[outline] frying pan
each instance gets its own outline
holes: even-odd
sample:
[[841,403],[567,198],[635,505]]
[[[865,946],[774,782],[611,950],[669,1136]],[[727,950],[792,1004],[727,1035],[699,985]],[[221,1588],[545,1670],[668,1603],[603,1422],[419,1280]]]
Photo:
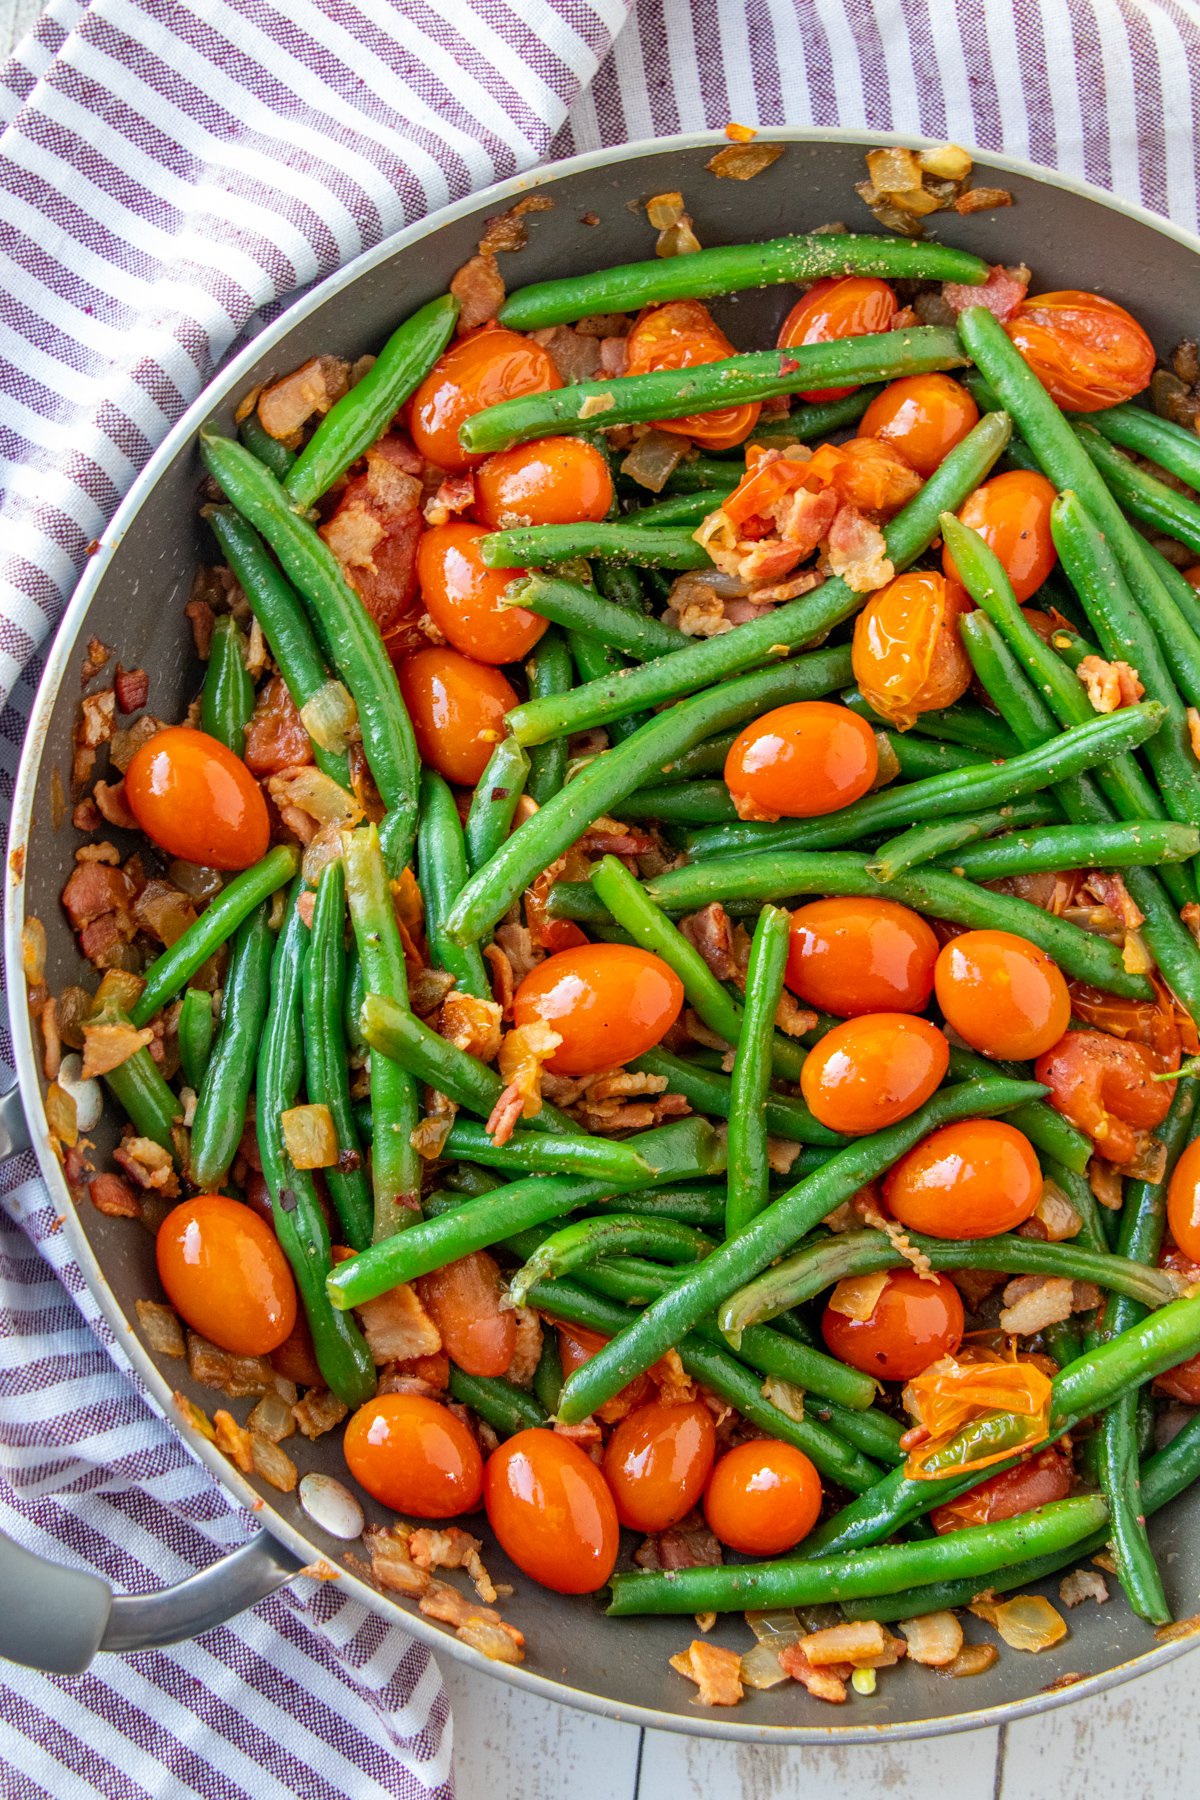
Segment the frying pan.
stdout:
[[[841,220],[859,231],[874,226],[854,191],[871,145],[915,140],[816,131],[761,133],[787,146],[779,161],[747,184],[713,177],[704,166],[724,138],[681,137],[577,157],[462,201],[364,255],[302,299],[236,357],[179,423],[129,492],[68,608],[41,682],[19,771],[6,880],[5,943],[19,1080],[0,1117],[0,1155],[32,1141],[72,1249],[99,1304],[148,1388],[203,1463],[239,1504],[255,1507],[262,1528],[251,1544],[179,1586],[145,1596],[114,1596],[95,1575],[51,1566],[0,1537],[0,1655],[51,1671],[79,1671],[98,1650],[129,1650],[185,1640],[249,1606],[321,1556],[339,1565],[345,1546],[316,1528],[292,1497],[253,1482],[182,1424],[170,1396],[177,1386],[210,1408],[212,1391],[192,1386],[181,1364],[152,1357],[138,1336],[134,1300],[158,1294],[151,1236],[72,1201],[44,1127],[41,1068],[30,1034],[19,946],[26,911],[46,925],[51,990],[89,976],[58,902],[76,837],[52,824],[51,777],[69,772],[82,646],[93,632],[151,675],[151,706],[160,717],[180,717],[200,681],[183,612],[195,565],[214,555],[197,520],[197,429],[207,422],[229,431],[235,400],[253,385],[326,350],[352,358],[376,348],[401,317],[445,290],[449,277],[474,251],[485,220],[533,189],[554,200],[553,211],[531,217],[529,248],[506,263],[510,286],[646,256],[650,235],[636,204],[661,191],[682,190],[703,244],[738,242]],[[1160,1643],[1121,1600],[1072,1612],[1068,1638],[1037,1657],[1006,1651],[988,1673],[960,1682],[908,1663],[889,1671],[874,1695],[832,1710],[791,1682],[720,1714],[700,1713],[667,1661],[693,1634],[687,1619],[607,1620],[600,1597],[564,1598],[533,1585],[491,1548],[488,1565],[516,1588],[504,1611],[526,1633],[528,1661],[519,1668],[489,1664],[442,1627],[345,1573],[342,1582],[353,1596],[432,1646],[534,1693],[649,1726],[746,1740],[809,1743],[933,1735],[998,1723],[1110,1687],[1183,1653],[1188,1639]],[[1013,193],[1012,208],[968,217],[940,214],[935,235],[995,262],[1032,264],[1038,289],[1097,289],[1132,308],[1163,352],[1194,330],[1199,239],[1103,193],[1005,158],[980,158],[975,179]],[[1178,1617],[1195,1613],[1200,1592],[1200,1487],[1155,1518],[1151,1529]],[[720,320],[739,347],[769,342],[792,293],[776,288],[715,303]],[[304,1449],[304,1466],[345,1474],[336,1433]],[[715,1640],[745,1649],[749,1634],[736,1615],[716,1627]],[[97,1135],[101,1161],[120,1127],[107,1115]]]

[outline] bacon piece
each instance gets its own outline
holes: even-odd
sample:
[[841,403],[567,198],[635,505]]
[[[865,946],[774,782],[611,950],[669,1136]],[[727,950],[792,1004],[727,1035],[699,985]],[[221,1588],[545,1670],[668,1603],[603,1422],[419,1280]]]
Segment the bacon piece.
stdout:
[[426,524],[432,526],[445,524],[456,515],[470,512],[475,503],[475,485],[473,471],[467,470],[445,476],[435,493],[425,502],[423,513]]
[[601,341],[568,325],[561,325],[530,333],[531,337],[545,349],[565,385],[591,380],[601,372]]
[[93,788],[93,798],[96,809],[105,822],[118,829],[133,830],[139,829],[137,821],[128,805],[124,780],[111,785],[102,779],[97,779]]
[[895,573],[894,566],[887,554],[886,542],[880,527],[848,503],[840,506],[829,530],[826,548],[831,572],[843,579],[852,590],[859,593],[871,592],[891,581]]
[[714,976],[724,982],[737,980],[741,972],[734,954],[732,922],[720,902],[713,902],[696,913],[683,917],[679,922],[679,930],[700,954]]
[[268,777],[288,768],[310,764],[313,760],[312,743],[282,677],[273,675],[258,693],[254,711],[245,731],[244,760],[251,773],[259,777]]
[[505,1036],[499,1051],[499,1072],[507,1084],[487,1123],[487,1130],[498,1146],[509,1140],[519,1118],[534,1118],[541,1110],[541,1072],[543,1063],[551,1057],[562,1041],[560,1036],[540,1021],[514,1029]]
[[695,1639],[687,1650],[671,1657],[669,1661],[672,1668],[697,1685],[697,1702],[705,1706],[731,1706],[740,1702],[744,1692],[741,1676],[741,1658],[736,1652],[711,1643],[703,1639]]
[[1025,297],[1030,278],[1030,271],[1022,265],[1012,268],[993,264],[984,285],[943,283],[941,293],[943,299],[956,315],[971,307],[983,306],[1003,323],[1013,316]]
[[408,1545],[410,1558],[416,1566],[429,1570],[466,1568],[481,1601],[489,1605],[498,1598],[497,1590],[482,1560],[482,1542],[458,1526],[418,1528],[413,1534]]
[[1082,658],[1076,668],[1076,674],[1086,688],[1090,704],[1097,713],[1107,714],[1126,706],[1133,705],[1143,696],[1145,689],[1139,678],[1137,670],[1125,661],[1110,662],[1098,656],[1089,655]]
[[437,1025],[438,1033],[449,1042],[482,1061],[490,1063],[498,1056],[501,1043],[502,1008],[497,1002],[480,1000],[470,995],[453,990],[446,994],[442,1003]]
[[72,782],[77,789],[86,782],[95,765],[97,749],[111,739],[115,724],[115,694],[112,688],[83,697],[73,737]]
[[462,335],[495,318],[506,296],[505,284],[494,254],[489,250],[477,254],[456,271],[449,284],[450,291],[460,303],[460,313],[457,323],[457,335]]
[[348,390],[348,365],[338,357],[324,355],[311,359],[292,372],[269,385],[259,396],[257,406],[259,421],[271,437],[285,441],[296,436],[314,415],[323,416]]
[[411,444],[397,433],[388,433],[367,451],[365,472],[349,480],[336,509],[319,531],[336,556],[350,585],[354,587],[385,636],[389,636],[410,612],[417,593],[416,546],[424,526],[421,510],[421,481],[411,473]]
[[139,667],[128,671],[118,662],[114,679],[114,689],[117,707],[121,713],[128,714],[141,710],[148,703],[149,678],[145,669]]
[[778,1654],[780,1667],[790,1678],[802,1684],[814,1697],[832,1704],[843,1704],[846,1700],[846,1680],[852,1671],[849,1664],[816,1668],[809,1661],[800,1642],[783,1647]]
[[634,1560],[639,1567],[652,1570],[669,1571],[688,1568],[721,1566],[723,1558],[720,1544],[698,1512],[693,1511],[672,1528],[648,1537],[635,1553]]
[[134,1189],[118,1175],[105,1172],[91,1177],[87,1185],[93,1205],[105,1216],[135,1218],[140,1217],[140,1203]]

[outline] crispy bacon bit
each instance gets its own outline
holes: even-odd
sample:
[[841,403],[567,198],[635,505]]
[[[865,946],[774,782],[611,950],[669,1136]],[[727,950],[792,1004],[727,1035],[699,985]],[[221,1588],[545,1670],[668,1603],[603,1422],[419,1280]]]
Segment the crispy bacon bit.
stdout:
[[1082,1226],[1082,1221],[1068,1197],[1055,1182],[1047,1180],[1043,1185],[1042,1194],[1033,1217],[1020,1228],[1020,1235],[1039,1237],[1044,1241],[1055,1242],[1067,1241],[1077,1236]]
[[155,1141],[144,1137],[128,1136],[113,1150],[113,1158],[139,1188],[161,1194],[170,1199],[179,1193],[179,1183],[175,1174],[170,1153]]
[[367,451],[365,472],[349,480],[337,507],[320,532],[341,565],[345,576],[387,638],[408,614],[417,595],[416,546],[423,528],[420,479],[411,472],[412,446],[400,433],[389,432]]
[[481,254],[523,250],[528,243],[528,233],[524,222],[525,214],[552,210],[555,202],[548,195],[530,194],[519,200],[503,213],[488,218],[478,247]]
[[72,926],[78,932],[81,951],[96,967],[107,968],[119,961],[123,948],[133,940],[137,925],[131,910],[135,892],[134,884],[125,871],[97,862],[82,862],[76,866],[64,889],[62,903]]
[[456,1636],[490,1660],[516,1665],[524,1660],[524,1636],[516,1627],[503,1620],[484,1619],[477,1611],[456,1629]]
[[[92,1176],[88,1183],[89,1194],[94,1206],[105,1216],[135,1218],[140,1217],[140,1203],[134,1189],[120,1177],[112,1173],[104,1172]],[[148,1303],[138,1302],[139,1308]],[[182,1341],[178,1354],[182,1354]]]
[[506,1379],[521,1387],[527,1387],[531,1384],[540,1359],[543,1341],[542,1325],[539,1316],[531,1307],[520,1307],[515,1310],[516,1334],[513,1355],[506,1373]]
[[993,210],[1010,206],[1015,202],[1010,191],[992,187],[971,188],[958,196],[953,202],[953,209],[962,216],[984,210]]
[[501,1043],[502,1009],[498,1002],[480,1000],[468,994],[453,990],[445,995],[437,1022],[438,1033],[449,1042],[484,1062],[491,1063],[499,1053]]
[[253,1469],[253,1460],[250,1433],[235,1420],[229,1412],[219,1408],[213,1416],[216,1447],[248,1475]]
[[963,1647],[963,1629],[955,1613],[943,1610],[899,1622],[899,1629],[907,1643],[909,1660],[920,1665],[942,1668],[951,1666]]
[[410,1558],[417,1566],[428,1570],[465,1568],[480,1600],[489,1605],[497,1599],[497,1590],[482,1560],[482,1541],[456,1526],[438,1528],[420,1528],[414,1532],[408,1546]]
[[[101,779],[97,779],[94,784],[92,797],[97,811],[103,820],[117,829],[132,830],[138,829],[137,821],[127,803],[124,780],[112,785]],[[89,825],[84,829],[96,829],[97,825]]]
[[731,146],[716,153],[705,165],[708,171],[718,178],[748,181],[769,167],[783,155],[785,146],[781,144],[756,144],[751,146],[744,140],[736,140]]
[[138,894],[133,907],[134,916],[141,928],[166,947],[172,946],[196,922],[196,912],[189,898],[170,882],[153,879],[148,881]]
[[733,924],[720,902],[713,902],[696,913],[683,917],[679,922],[679,930],[700,954],[712,973],[719,981],[728,982],[738,980],[741,973],[734,951]]
[[278,1390],[280,1380],[265,1357],[237,1356],[218,1347],[189,1328],[186,1335],[187,1359],[191,1376],[198,1384],[220,1389],[231,1399],[260,1396]]
[[91,774],[96,762],[96,750],[111,739],[115,724],[115,693],[111,688],[83,697],[73,739],[72,782],[77,788],[82,786]]
[[1137,671],[1124,661],[1109,662],[1098,656],[1089,655],[1082,658],[1076,668],[1076,674],[1086,688],[1090,704],[1097,713],[1106,714],[1136,703],[1146,692]]
[[673,1527],[647,1538],[634,1555],[635,1564],[644,1569],[670,1571],[687,1568],[720,1566],[723,1560],[721,1546],[699,1513],[694,1511]]
[[112,656],[114,652],[95,635],[89,637],[81,670],[81,688],[85,688],[103,669]]
[[424,503],[423,514],[426,524],[433,526],[446,524],[456,515],[470,512],[475,503],[475,485],[473,471],[467,470],[445,476],[434,494]]
[[450,291],[459,302],[461,308],[457,324],[457,335],[462,335],[495,318],[506,296],[505,284],[494,255],[490,250],[476,255],[456,271],[449,284]]
[[1075,1569],[1061,1579],[1059,1589],[1060,1598],[1065,1606],[1073,1608],[1090,1599],[1099,1604],[1106,1604],[1111,1597],[1106,1582],[1100,1573],[1083,1569]]
[[109,761],[122,775],[127,770],[137,750],[160,731],[166,728],[165,723],[144,713],[131,727],[115,731],[109,747]]
[[257,695],[254,711],[245,731],[244,760],[251,773],[262,778],[313,762],[311,741],[282,677],[272,676]]
[[512,979],[517,985],[544,960],[541,947],[534,942],[530,929],[520,923],[510,920],[504,922],[497,927],[495,935],[509,965]]
[[971,307],[983,306],[1002,322],[1010,319],[1024,299],[1030,279],[1030,271],[1023,265],[1012,268],[996,265],[990,268],[987,282],[978,286],[944,282],[941,290],[942,298],[956,315]]
[[149,679],[147,672],[142,667],[127,670],[118,662],[114,679],[114,687],[117,709],[124,714],[130,714],[141,710],[148,703]]
[[843,1704],[846,1700],[846,1680],[852,1671],[850,1665],[846,1664],[816,1668],[809,1661],[801,1642],[784,1646],[778,1653],[779,1664],[784,1673],[792,1679],[802,1684],[813,1697],[834,1704]]
[[369,1349],[376,1364],[380,1365],[436,1354],[442,1347],[441,1335],[411,1284],[403,1283],[356,1308]]
[[105,1075],[123,1064],[141,1048],[149,1046],[154,1038],[154,1032],[148,1028],[137,1030],[130,1023],[85,1023],[83,1028],[84,1046],[82,1076],[84,1080]]
[[887,554],[886,542],[880,528],[850,504],[841,504],[828,533],[826,548],[831,571],[857,593],[868,593],[887,584],[895,574],[894,566]]
[[688,1649],[669,1658],[670,1666],[698,1687],[697,1703],[706,1706],[731,1706],[740,1703],[744,1693],[740,1670],[740,1656],[735,1652],[701,1639],[694,1639]]
[[431,1587],[430,1573],[413,1563],[408,1548],[413,1531],[411,1527],[397,1523],[389,1530],[378,1526],[369,1526],[364,1534],[364,1543],[370,1558],[370,1577],[381,1590],[415,1598],[423,1594]]
[[562,1042],[561,1036],[539,1021],[509,1031],[502,1041],[498,1055],[499,1071],[506,1085],[485,1127],[498,1146],[508,1142],[519,1118],[535,1118],[541,1109],[541,1068]]
[[1030,1336],[1070,1317],[1072,1311],[1073,1285],[1067,1278],[1042,1276],[1015,1277],[1004,1289],[1004,1307],[999,1316],[1000,1327],[1012,1336]]
[[322,418],[349,389],[349,371],[347,363],[334,356],[324,355],[312,359],[268,386],[259,396],[257,407],[259,421],[271,437],[282,441],[295,438],[314,414]]

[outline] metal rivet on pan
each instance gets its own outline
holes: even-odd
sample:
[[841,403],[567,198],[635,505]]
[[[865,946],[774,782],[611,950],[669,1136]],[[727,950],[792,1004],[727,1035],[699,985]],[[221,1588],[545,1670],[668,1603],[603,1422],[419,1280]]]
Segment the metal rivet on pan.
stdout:
[[343,1483],[333,1477],[319,1473],[308,1473],[299,1482],[299,1497],[302,1508],[316,1525],[333,1536],[347,1540],[358,1538],[365,1527],[365,1514],[359,1502]]

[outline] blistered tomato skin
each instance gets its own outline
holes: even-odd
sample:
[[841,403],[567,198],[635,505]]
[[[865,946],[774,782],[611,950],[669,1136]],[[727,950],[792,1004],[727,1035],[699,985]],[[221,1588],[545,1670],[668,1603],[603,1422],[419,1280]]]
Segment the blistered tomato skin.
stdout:
[[452,783],[472,788],[480,779],[496,744],[505,731],[505,714],[517,704],[517,694],[497,668],[470,659],[452,648],[429,647],[404,658],[397,667],[397,676],[422,759]]
[[548,352],[525,336],[502,328],[485,326],[464,335],[446,351],[413,395],[408,426],[416,448],[430,463],[447,472],[456,472],[484,462],[483,455],[466,453],[458,440],[459,427],[470,417],[484,409],[521,395],[554,390],[564,385]]
[[793,912],[785,980],[789,989],[804,1002],[843,1019],[879,1012],[921,1013],[932,992],[938,942],[929,925],[916,913],[894,901],[869,898],[833,898],[809,903]]
[[1170,1084],[1153,1079],[1161,1071],[1160,1060],[1145,1045],[1100,1031],[1069,1031],[1035,1062],[1034,1078],[1049,1087],[1049,1102],[1079,1129],[1090,1135],[1102,1155],[1113,1164],[1129,1164],[1137,1154],[1141,1133],[1152,1131],[1165,1120],[1171,1101]]
[[156,1258],[160,1278],[169,1300],[188,1325],[232,1355],[263,1356],[279,1348],[290,1336],[297,1320],[297,1299],[293,1276],[283,1251],[270,1227],[250,1208],[221,1194],[199,1194],[175,1207],[164,1220],[156,1236]]
[[574,437],[559,436],[532,441],[489,457],[475,473],[475,515],[482,524],[494,530],[517,524],[535,526],[605,519],[613,502],[613,482],[606,459],[595,445]]
[[962,587],[933,571],[903,574],[872,594],[856,620],[852,644],[852,668],[860,690],[874,711],[891,724],[903,730],[911,726],[921,714],[949,706],[966,692],[973,668],[959,635],[959,621],[970,606]]
[[[779,347],[788,348],[889,331],[899,306],[895,294],[887,283],[876,277],[824,277],[813,283],[787,314],[778,334]],[[854,386],[802,392],[801,399],[813,403],[836,400],[855,392]]]
[[937,372],[902,378],[887,385],[869,405],[858,427],[859,436],[880,438],[896,447],[921,477],[927,479],[979,420],[978,407],[967,389],[948,375]]
[[1200,1262],[1200,1139],[1194,1139],[1180,1156],[1170,1180],[1168,1191],[1168,1220],[1172,1236],[1179,1248],[1192,1262]]
[[560,952],[548,958],[523,979],[514,996],[513,1015],[517,1027],[541,1021],[559,1034],[563,1042],[546,1064],[555,1073],[582,1075],[609,1069],[638,1057],[659,1043],[681,1011],[684,993],[679,977],[658,957],[635,946],[596,944]]
[[704,1512],[710,1528],[721,1543],[745,1555],[755,1557],[773,1556],[795,1547],[812,1529],[820,1513],[822,1490],[819,1474],[808,1458],[792,1445],[761,1438],[735,1447],[721,1457],[712,1471],[704,1501]]
[[260,788],[242,761],[221,742],[200,731],[169,726],[138,748],[126,772],[124,790],[130,808],[143,832],[172,857],[223,870],[239,870],[251,866],[266,854],[270,836],[269,816]]
[[1073,1482],[1071,1460],[1058,1447],[1047,1447],[1011,1468],[982,1482],[958,1499],[933,1509],[929,1518],[940,1536],[970,1526],[994,1523],[1064,1499],[1069,1495]]
[[1034,1148],[1020,1131],[1000,1120],[970,1120],[944,1126],[921,1141],[895,1164],[884,1180],[883,1195],[888,1210],[908,1229],[936,1238],[986,1239],[1017,1228],[1033,1215],[1042,1194],[1043,1180]]
[[457,1366],[472,1376],[504,1377],[512,1361],[516,1339],[516,1317],[513,1310],[504,1306],[506,1288],[495,1260],[484,1251],[477,1251],[418,1278],[417,1286],[420,1298],[436,1324],[445,1350]]
[[488,529],[465,521],[455,521],[425,530],[418,544],[417,567],[422,601],[431,618],[454,649],[482,663],[497,665],[521,661],[543,636],[549,622],[524,608],[503,604],[509,587],[524,571],[488,569],[478,548]]
[[[1051,509],[1057,493],[1052,483],[1037,471],[1013,470],[993,477],[977,488],[960,509],[958,518],[982,537],[1004,567],[1019,604],[1031,598],[1054,569],[1058,557],[1051,533]],[[957,582],[957,569],[947,548],[942,550],[943,571],[949,580]]]
[[772,710],[746,727],[731,746],[724,767],[724,777],[740,817],[770,821],[781,817],[806,817],[830,813],[854,802],[869,791],[878,773],[878,749],[872,728],[848,708],[823,701],[798,702]]
[[1101,296],[1078,290],[1064,290],[1028,297],[1004,327],[1016,347],[1056,403],[1066,410],[1091,413],[1131,399],[1149,385],[1156,362],[1154,347],[1144,330],[1124,308]]
[[491,1454],[484,1473],[484,1498],[489,1524],[506,1555],[531,1578],[554,1591],[569,1594],[592,1593],[606,1583],[612,1573],[619,1547],[619,1526],[614,1500],[598,1468],[578,1445],[551,1430],[533,1429],[517,1433]]
[[713,1464],[716,1442],[713,1418],[707,1406],[697,1401],[677,1404],[657,1402],[636,1409],[617,1425],[606,1447],[602,1467],[622,1525],[647,1534],[662,1531],[677,1523],[698,1503]]
[[928,1020],[903,1013],[864,1014],[835,1027],[809,1052],[801,1072],[802,1093],[815,1117],[831,1129],[853,1135],[874,1132],[907,1117],[932,1096],[946,1073],[950,1047],[944,1034]]
[[1071,999],[1067,984],[1056,964],[1041,949],[1014,934],[997,930],[975,930],[961,934],[942,947],[935,969],[935,987],[938,1003],[947,1022],[969,1046],[986,1055],[1004,1059],[1033,1060],[1057,1043],[1067,1028],[1071,1014]]
[[[707,308],[697,300],[685,300],[657,306],[643,311],[626,339],[628,375],[687,368],[722,360],[734,354],[734,346],[713,320]],[[701,449],[716,450],[730,449],[748,437],[759,417],[760,405],[752,403],[683,418],[659,421],[658,429],[690,437]]]
[[963,1300],[948,1277],[922,1278],[914,1269],[892,1269],[869,1317],[859,1321],[826,1305],[821,1322],[822,1335],[829,1352],[850,1366],[881,1380],[909,1381],[941,1357],[955,1355],[961,1343],[965,1326]]
[[445,1406],[423,1395],[392,1393],[379,1395],[358,1409],[348,1422],[343,1442],[347,1465],[358,1482],[372,1497],[393,1510],[419,1518],[448,1519],[478,1509],[485,1475],[480,1450],[468,1426]]

